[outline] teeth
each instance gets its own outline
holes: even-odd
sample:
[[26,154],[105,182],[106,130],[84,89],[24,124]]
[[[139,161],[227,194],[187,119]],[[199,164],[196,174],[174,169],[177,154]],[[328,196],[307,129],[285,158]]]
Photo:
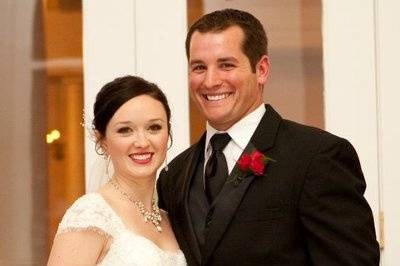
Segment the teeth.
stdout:
[[132,158],[136,160],[146,160],[150,158],[151,156],[151,154],[149,153],[145,154],[136,154],[132,155]]
[[206,95],[207,100],[212,101],[216,101],[224,99],[228,97],[229,95],[229,93],[223,93],[225,94],[211,95]]

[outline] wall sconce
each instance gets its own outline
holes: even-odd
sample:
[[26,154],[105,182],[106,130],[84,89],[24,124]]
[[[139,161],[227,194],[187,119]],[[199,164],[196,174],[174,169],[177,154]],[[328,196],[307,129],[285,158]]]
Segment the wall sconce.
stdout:
[[50,144],[57,140],[61,137],[61,135],[59,131],[55,129],[56,130],[53,130],[49,133],[46,135],[46,143],[49,144]]
[[50,146],[50,150],[54,159],[57,160],[62,160],[64,157],[64,143],[57,141],[60,139],[61,135],[61,134],[56,128],[46,135],[46,143],[49,144],[53,144]]

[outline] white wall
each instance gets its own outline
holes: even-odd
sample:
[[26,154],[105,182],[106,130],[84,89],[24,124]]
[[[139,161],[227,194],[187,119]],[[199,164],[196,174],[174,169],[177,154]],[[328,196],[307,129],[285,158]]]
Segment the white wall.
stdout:
[[383,252],[382,265],[400,265],[400,210],[399,206],[400,198],[400,191],[399,157],[400,145],[400,104],[399,106],[400,94],[399,69],[400,55],[399,49],[400,45],[400,18],[398,12],[400,9],[400,2],[396,0],[378,0],[376,6],[376,27],[377,31],[376,35],[377,39],[376,55],[377,59],[377,91],[379,151],[379,172],[381,192],[381,207],[384,214],[385,246]]
[[[400,236],[399,232],[400,212],[398,206],[400,181],[397,166],[399,157],[397,153],[400,149],[400,131],[399,122],[400,106],[398,102],[400,95],[398,81],[398,68],[396,63],[400,61],[398,47],[400,47],[400,20],[396,11],[400,9],[400,2],[387,0],[366,0],[334,1],[324,0],[323,5],[323,35],[324,59],[326,128],[347,138],[353,143],[360,157],[367,184],[366,196],[374,213],[378,237],[383,247],[381,265],[399,265]],[[379,220],[379,212],[384,212],[384,223]],[[380,225],[384,230],[384,235],[380,234]]]
[[[166,94],[169,101],[172,113],[172,129],[174,141],[173,146],[168,153],[168,157],[172,158],[189,146],[189,115],[187,81],[187,65],[184,50],[184,42],[186,34],[186,1],[180,0],[174,2],[150,0],[120,0],[116,2],[104,0],[83,0],[84,52],[84,65],[85,111],[90,121],[93,117],[93,107],[95,96],[103,85],[117,77],[128,74],[141,76],[150,81],[157,83]],[[97,155],[94,151],[94,143],[86,137],[86,177],[90,174],[91,168]]]
[[379,223],[379,192],[377,151],[378,153],[377,124],[376,89],[375,68],[375,46],[374,23],[374,9],[373,0],[333,1],[323,1],[323,50],[324,76],[325,82],[324,86],[325,120],[326,129],[350,140],[355,147],[360,158],[367,185],[366,197],[369,202],[374,213],[376,227]]

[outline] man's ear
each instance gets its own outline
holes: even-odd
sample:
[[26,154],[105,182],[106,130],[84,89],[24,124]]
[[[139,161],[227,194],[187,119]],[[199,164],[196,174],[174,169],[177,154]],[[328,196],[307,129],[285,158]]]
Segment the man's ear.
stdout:
[[270,61],[268,56],[267,55],[263,55],[259,61],[256,66],[256,72],[259,85],[260,84],[264,85],[267,81],[269,76],[270,70]]

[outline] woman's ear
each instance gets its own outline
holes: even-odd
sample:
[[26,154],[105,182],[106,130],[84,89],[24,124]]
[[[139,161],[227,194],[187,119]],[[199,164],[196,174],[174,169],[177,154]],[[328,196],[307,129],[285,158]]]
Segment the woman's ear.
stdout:
[[103,136],[98,130],[94,130],[94,135],[96,143],[100,142],[102,140]]
[[105,141],[105,137],[99,131],[95,130],[94,131],[95,141],[96,145],[95,149],[96,151],[99,155],[103,155],[107,154],[107,146]]

